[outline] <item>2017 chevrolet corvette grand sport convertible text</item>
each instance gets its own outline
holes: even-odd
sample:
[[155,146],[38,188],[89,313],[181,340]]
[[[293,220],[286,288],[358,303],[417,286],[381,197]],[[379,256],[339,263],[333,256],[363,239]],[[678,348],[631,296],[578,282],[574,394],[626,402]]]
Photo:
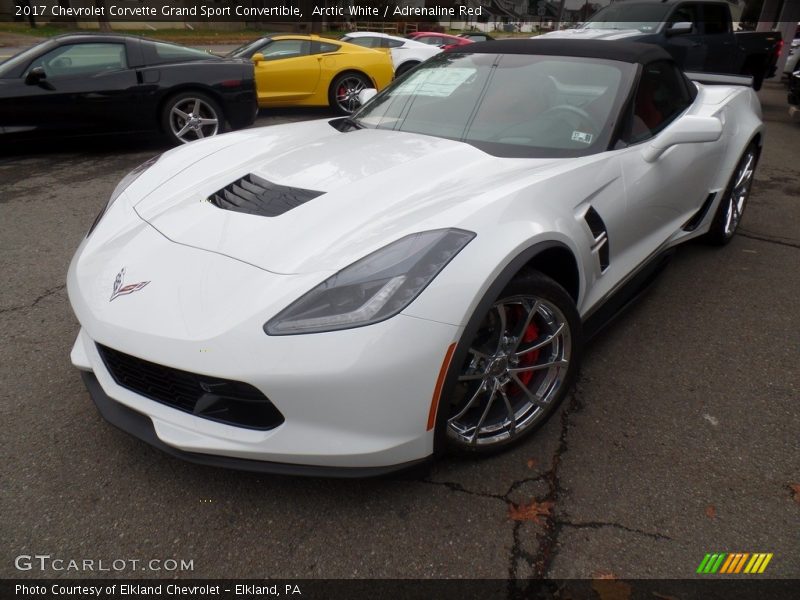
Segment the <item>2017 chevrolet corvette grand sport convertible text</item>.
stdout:
[[82,327],[71,354],[102,414],[114,424],[172,454],[201,463],[276,472],[370,475],[399,469],[447,450],[478,453],[500,449],[532,432],[551,415],[574,381],[584,340],[611,310],[653,274],[671,248],[696,236],[721,245],[733,237],[745,206],[762,142],[761,108],[753,89],[744,85],[705,85],[689,81],[660,47],[621,42],[525,40],[474,43],[439,55],[398,80],[352,116],[254,129],[195,142],[154,158],[124,179],[76,252],[68,274],[69,297]]

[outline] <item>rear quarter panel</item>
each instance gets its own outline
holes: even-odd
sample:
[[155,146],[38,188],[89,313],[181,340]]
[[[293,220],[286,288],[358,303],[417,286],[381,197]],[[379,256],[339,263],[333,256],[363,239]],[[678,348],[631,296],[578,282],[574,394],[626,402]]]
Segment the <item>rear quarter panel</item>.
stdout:
[[148,67],[141,69],[144,80],[144,93],[152,118],[159,119],[162,107],[169,97],[181,92],[193,90],[204,92],[215,99],[220,105],[227,120],[234,129],[250,125],[255,119],[257,109],[254,76],[252,62],[220,62],[198,62],[176,63]]
[[[752,88],[735,86],[728,89],[733,92],[726,97],[717,111],[723,123],[723,138],[725,138],[725,150],[717,177],[716,185],[721,189],[725,188],[735,167],[744,151],[751,142],[757,139],[760,147],[763,143],[763,127],[761,107],[757,94]],[[705,108],[710,111],[717,107],[710,106]]]

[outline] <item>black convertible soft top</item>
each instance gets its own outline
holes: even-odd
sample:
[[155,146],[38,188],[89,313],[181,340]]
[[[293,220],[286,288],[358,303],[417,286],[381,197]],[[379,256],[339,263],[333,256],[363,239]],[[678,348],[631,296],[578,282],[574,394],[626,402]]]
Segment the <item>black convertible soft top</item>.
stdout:
[[658,45],[621,41],[596,40],[546,39],[514,39],[479,42],[449,48],[446,52],[465,53],[553,55],[604,59],[630,63],[648,64],[658,60],[672,61],[670,54]]

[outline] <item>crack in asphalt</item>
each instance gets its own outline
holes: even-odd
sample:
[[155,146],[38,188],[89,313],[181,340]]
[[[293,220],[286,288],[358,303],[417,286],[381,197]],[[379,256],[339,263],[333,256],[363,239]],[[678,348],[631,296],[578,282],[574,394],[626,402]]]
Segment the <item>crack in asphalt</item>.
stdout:
[[[553,508],[544,523],[544,534],[541,536],[535,558],[531,563],[534,572],[533,579],[544,579],[549,571],[557,552],[557,542],[563,524],[555,515],[557,502],[563,491],[559,475],[559,470],[562,456],[568,451],[568,444],[567,437],[569,432],[571,415],[582,408],[582,379],[579,374],[574,388],[567,400],[567,404],[561,413],[561,431],[559,437],[559,442],[551,460],[551,468],[544,474],[549,490],[541,502],[552,502]],[[510,577],[516,575],[516,566],[512,564],[509,573]]]
[[468,489],[458,482],[448,481],[439,481],[431,479],[422,479],[417,481],[424,484],[443,486],[455,492],[459,492],[471,495],[503,501],[508,505],[512,503],[510,496],[516,489],[525,484],[544,480],[546,474],[542,474],[536,476],[515,480],[504,494],[493,494],[485,492],[480,492]]
[[552,501],[553,507],[548,515],[542,515],[544,533],[541,537],[536,553],[531,553],[523,548],[521,533],[523,521],[512,521],[512,546],[510,551],[508,567],[508,598],[517,598],[521,594],[527,598],[531,591],[530,584],[523,590],[517,587],[518,573],[518,565],[524,561],[533,568],[533,579],[543,579],[548,571],[555,555],[555,547],[560,530],[566,523],[561,521],[554,516],[556,502],[563,491],[559,479],[558,471],[562,455],[568,450],[567,437],[570,425],[569,417],[583,406],[580,401],[581,390],[579,377],[575,387],[565,401],[566,405],[561,414],[561,429],[558,445],[553,455],[549,470],[536,476],[513,481],[504,494],[495,494],[470,490],[458,482],[421,479],[421,483],[446,487],[450,491],[502,501],[509,509],[513,503],[510,496],[514,491],[526,483],[541,481],[547,483],[548,491],[544,496],[533,500],[539,503]]
[[66,284],[63,284],[47,290],[36,298],[29,304],[13,306],[6,308],[0,309],[0,314],[8,313],[35,307],[39,302],[65,289]]
[[656,533],[633,528],[614,522],[590,521],[592,522],[577,522],[558,520],[559,525],[563,527],[598,529],[609,527],[619,529],[627,532],[634,533],[657,540],[672,540],[671,537],[655,532]]
[[737,235],[747,238],[783,246],[800,249],[800,242],[789,241],[773,236],[749,232],[740,228]]
[[[534,477],[529,477],[513,481],[503,495],[471,490],[460,483],[452,481],[439,481],[428,478],[417,480],[422,483],[444,487],[453,492],[502,501],[509,508],[514,504],[510,495],[525,483],[546,482],[548,489],[544,495],[533,500],[538,503],[552,502],[550,513],[542,515],[542,533],[535,553],[524,549],[522,535],[523,521],[512,521],[512,546],[509,553],[508,574],[508,599],[532,598],[539,594],[553,592],[547,586],[546,578],[557,554],[558,538],[563,528],[592,529],[613,528],[647,537],[656,540],[672,540],[669,536],[626,526],[620,523],[599,521],[578,522],[556,517],[556,505],[564,490],[560,481],[559,470],[563,456],[568,450],[568,436],[571,426],[570,417],[583,408],[581,377],[565,401],[566,405],[560,414],[561,426],[558,445],[552,457],[549,470]],[[519,584],[519,567],[522,563],[530,565],[533,573],[521,588]]]
[[459,483],[448,481],[437,481],[429,479],[422,479],[418,482],[430,485],[436,485],[445,487],[451,491],[481,497],[495,499],[505,502],[507,502],[505,495],[495,494],[491,494],[484,492],[480,492],[468,489]]

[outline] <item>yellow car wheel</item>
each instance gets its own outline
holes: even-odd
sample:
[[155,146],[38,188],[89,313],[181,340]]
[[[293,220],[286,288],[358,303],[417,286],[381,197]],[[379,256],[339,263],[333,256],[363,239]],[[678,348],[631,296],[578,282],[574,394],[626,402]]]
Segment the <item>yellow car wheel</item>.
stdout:
[[352,71],[343,73],[334,78],[329,89],[329,106],[341,114],[352,114],[360,105],[358,99],[358,95],[361,90],[372,87],[373,83],[363,74]]

